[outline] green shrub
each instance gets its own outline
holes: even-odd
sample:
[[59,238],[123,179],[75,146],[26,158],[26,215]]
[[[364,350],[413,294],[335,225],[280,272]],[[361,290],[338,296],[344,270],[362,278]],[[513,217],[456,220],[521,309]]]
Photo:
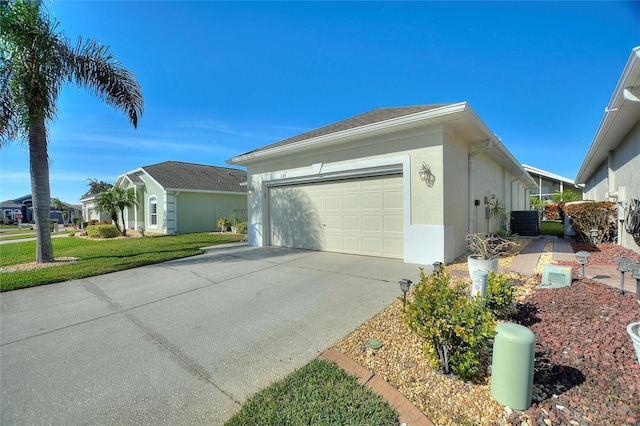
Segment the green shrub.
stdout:
[[511,311],[512,307],[513,295],[514,290],[513,285],[504,274],[496,274],[491,271],[488,277],[486,291],[485,306],[492,314],[496,318],[502,319],[507,317]]
[[470,300],[467,296],[467,284],[463,283],[451,284],[451,276],[445,272],[428,277],[422,270],[420,282],[414,288],[414,300],[404,308],[405,320],[410,329],[425,339],[424,352],[433,367],[442,369],[446,374],[453,373],[463,379],[469,379],[479,372],[479,355],[482,349],[486,347],[494,335],[495,319],[491,312],[483,306],[483,299],[477,298]]
[[246,222],[241,222],[236,225],[236,232],[238,233],[245,234],[247,233],[247,229],[248,223]]
[[106,225],[103,224],[99,225],[90,225],[86,227],[86,232],[89,237],[96,238],[113,238],[117,237],[121,235],[117,228],[112,224]]

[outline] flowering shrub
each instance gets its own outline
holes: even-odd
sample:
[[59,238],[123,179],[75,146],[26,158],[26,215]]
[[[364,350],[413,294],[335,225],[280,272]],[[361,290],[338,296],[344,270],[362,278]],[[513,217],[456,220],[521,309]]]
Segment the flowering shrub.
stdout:
[[222,229],[222,231],[225,231],[230,225],[229,221],[225,218],[227,217],[221,217],[218,221],[217,223],[218,227]]

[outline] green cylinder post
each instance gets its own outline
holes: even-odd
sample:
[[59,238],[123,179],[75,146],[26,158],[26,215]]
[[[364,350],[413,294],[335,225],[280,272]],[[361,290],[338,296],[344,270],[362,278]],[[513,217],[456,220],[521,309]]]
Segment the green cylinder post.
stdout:
[[525,410],[531,406],[532,398],[533,375],[535,352],[535,336],[532,331],[521,325],[510,323],[503,323],[496,327],[496,335],[494,341],[492,365],[491,394],[497,402],[516,410]]

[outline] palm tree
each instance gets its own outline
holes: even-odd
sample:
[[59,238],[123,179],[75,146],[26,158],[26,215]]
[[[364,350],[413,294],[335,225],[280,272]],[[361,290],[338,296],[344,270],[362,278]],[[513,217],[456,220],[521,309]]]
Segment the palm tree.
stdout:
[[117,185],[111,189],[114,205],[118,210],[119,208],[121,214],[122,228],[121,232],[123,236],[126,236],[126,224],[124,214],[125,209],[134,207],[138,205],[133,188],[126,189]]
[[113,187],[103,192],[102,192],[96,200],[95,205],[96,210],[102,213],[109,214],[112,220],[119,232],[122,232],[119,226],[117,212],[117,208],[113,192]]
[[56,103],[60,90],[65,83],[73,83],[88,90],[103,99],[107,104],[125,112],[134,129],[143,111],[143,100],[141,88],[133,73],[123,68],[110,52],[108,46],[103,46],[97,40],[79,38],[75,46],[58,30],[59,23],[49,16],[39,0],[0,0],[1,37],[0,42],[0,147],[12,140],[21,139],[28,142],[30,160],[31,186],[35,218],[37,225],[36,262],[41,263],[52,262],[54,258],[49,228],[50,204],[49,162],[47,150],[47,124],[56,117]]

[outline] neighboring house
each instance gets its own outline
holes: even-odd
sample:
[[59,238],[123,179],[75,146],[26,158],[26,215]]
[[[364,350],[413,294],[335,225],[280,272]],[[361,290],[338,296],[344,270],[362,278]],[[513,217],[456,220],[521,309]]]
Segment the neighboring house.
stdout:
[[239,169],[170,161],[160,163],[141,167],[120,175],[116,178],[116,185],[126,188],[133,188],[139,206],[125,211],[125,218],[127,229],[144,230],[150,232],[166,234],[188,233],[218,230],[217,223],[219,218],[234,215],[242,221],[247,221],[246,171]]
[[80,200],[82,204],[82,215],[83,221],[88,222],[94,221],[101,222],[105,221],[111,223],[112,221],[110,214],[98,211],[96,207],[97,199],[99,198],[99,194],[85,194]]
[[14,200],[7,200],[0,203],[0,210],[1,214],[0,219],[6,222],[12,222],[16,221],[17,215],[22,215],[23,221],[28,222],[26,219],[26,207],[21,203],[17,202]]
[[584,185],[584,199],[600,201],[614,201],[618,203],[618,244],[630,249],[640,252],[640,199],[640,46],[633,49],[628,61],[616,86],[585,158],[577,174],[576,183]]
[[535,187],[535,182],[467,103],[462,103],[377,109],[231,158],[226,163],[246,166],[248,176],[249,244],[256,246],[280,246],[403,259],[407,263],[430,264],[436,261],[449,262],[464,252],[466,231],[482,232],[498,226],[486,218],[486,209],[493,198],[502,200],[508,210],[528,210],[529,189]]
[[522,166],[532,177],[536,181],[538,188],[531,189],[531,196],[535,196],[540,200],[551,201],[557,193],[561,193],[565,191],[572,192],[579,196],[581,200],[583,196],[582,188],[575,184],[574,180],[558,175],[530,166],[523,164]]
[[[4,201],[0,203],[1,219],[5,221],[16,221],[16,215],[21,214],[23,223],[28,223],[34,221],[33,208],[33,203],[31,194],[27,194],[27,195],[11,200]],[[71,204],[63,203],[65,214],[51,205],[50,219],[58,219],[59,223],[61,224],[81,215],[81,211],[79,207]]]

